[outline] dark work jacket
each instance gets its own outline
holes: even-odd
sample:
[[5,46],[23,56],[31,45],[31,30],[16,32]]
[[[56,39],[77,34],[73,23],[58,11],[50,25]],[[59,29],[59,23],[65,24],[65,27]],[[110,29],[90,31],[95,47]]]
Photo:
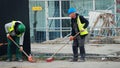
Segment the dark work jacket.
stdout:
[[[79,15],[80,20],[82,24],[85,23],[84,28],[83,26],[84,29],[88,27],[89,23],[87,19],[86,19],[82,16],[76,13],[76,18],[74,20],[72,17],[71,21],[71,25],[72,29],[71,34],[73,36],[79,32],[80,32],[77,24],[77,18]],[[81,37],[85,37],[86,35],[85,36],[81,36]]]

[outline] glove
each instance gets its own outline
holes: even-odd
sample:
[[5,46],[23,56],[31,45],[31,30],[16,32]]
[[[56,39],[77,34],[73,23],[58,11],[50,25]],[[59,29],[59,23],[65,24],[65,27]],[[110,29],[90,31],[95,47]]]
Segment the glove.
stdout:
[[20,51],[23,51],[23,47],[21,45],[20,47]]
[[8,32],[6,36],[7,36],[7,39],[10,35]]
[[7,37],[7,38],[11,40],[12,39],[10,34],[8,32]]
[[74,36],[70,36],[69,39],[70,41],[74,40]]

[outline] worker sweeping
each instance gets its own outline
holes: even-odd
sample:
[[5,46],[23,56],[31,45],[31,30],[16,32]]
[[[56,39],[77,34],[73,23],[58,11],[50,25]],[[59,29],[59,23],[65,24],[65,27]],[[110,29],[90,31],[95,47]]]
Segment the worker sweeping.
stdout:
[[22,56],[23,45],[24,37],[25,29],[25,25],[20,21],[13,21],[11,22],[10,22],[6,24],[5,25],[5,31],[7,35],[8,46],[7,47],[7,60],[5,61],[9,62],[12,61],[12,51],[15,50],[11,48],[15,45],[12,44],[14,44],[8,37],[10,36],[18,45],[19,43],[19,49],[17,46],[16,48],[15,52],[16,50],[16,59],[14,59],[20,62],[22,62],[23,61]]
[[[78,14],[77,12],[76,14],[76,9],[74,8],[69,8],[68,10],[68,14],[70,18],[71,16],[71,25],[72,29],[70,39],[71,42],[73,39],[72,51],[73,49],[73,59],[69,61],[74,62],[78,61],[79,57],[78,59],[79,54],[78,53],[78,48],[80,51],[80,57],[81,55],[80,60],[81,62],[85,61],[85,51],[84,44],[86,35],[88,35],[88,33],[87,28],[89,24],[88,20],[83,17],[83,16]],[[78,33],[80,32],[80,34],[75,37],[73,36]]]

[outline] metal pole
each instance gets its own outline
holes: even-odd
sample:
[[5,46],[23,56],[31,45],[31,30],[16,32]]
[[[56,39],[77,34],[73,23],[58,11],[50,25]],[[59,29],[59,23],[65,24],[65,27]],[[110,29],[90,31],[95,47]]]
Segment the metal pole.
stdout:
[[61,10],[62,12],[61,5],[61,0],[59,0],[59,4],[60,10],[60,38],[62,38],[62,21],[61,16],[62,18],[62,14]]
[[114,6],[115,10],[114,8],[115,15],[114,13],[115,17],[115,24],[116,22],[116,12],[117,8],[116,4],[117,6],[116,0],[114,0]]
[[95,10],[95,0],[93,0],[93,10]]
[[46,25],[46,40],[49,40],[49,31],[48,18],[48,1],[45,1],[45,13],[46,19],[45,17],[46,21],[45,19]]

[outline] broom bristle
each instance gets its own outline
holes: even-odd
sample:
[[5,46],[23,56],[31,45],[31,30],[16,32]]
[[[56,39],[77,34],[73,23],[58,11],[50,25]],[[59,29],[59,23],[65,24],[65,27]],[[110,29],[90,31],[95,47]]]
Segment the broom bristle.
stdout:
[[53,58],[47,58],[46,62],[47,60],[47,62],[51,62],[55,59]]
[[31,62],[35,62],[35,60],[33,60],[32,56],[28,56],[28,61]]

